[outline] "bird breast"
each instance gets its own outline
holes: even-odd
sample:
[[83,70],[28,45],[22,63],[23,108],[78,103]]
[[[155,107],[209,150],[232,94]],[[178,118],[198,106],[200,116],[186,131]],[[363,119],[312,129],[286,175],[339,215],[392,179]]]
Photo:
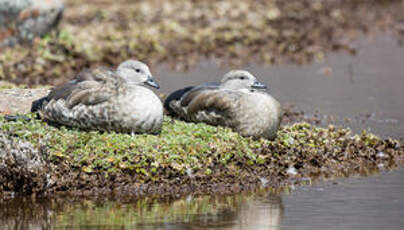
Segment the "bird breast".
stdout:
[[281,110],[279,102],[270,95],[266,93],[258,92],[251,93],[244,93],[240,98],[240,104],[239,102],[236,114],[236,119],[239,125],[237,129],[242,135],[249,136],[263,136],[269,138],[275,135],[276,131],[279,127],[281,114]]
[[137,131],[151,131],[160,129],[162,124],[163,118],[163,107],[161,101],[156,94],[155,94],[150,90],[144,87],[140,86],[130,86],[125,94],[118,96],[117,100],[119,106],[116,110],[120,112],[121,122],[125,123],[129,126],[133,126]]

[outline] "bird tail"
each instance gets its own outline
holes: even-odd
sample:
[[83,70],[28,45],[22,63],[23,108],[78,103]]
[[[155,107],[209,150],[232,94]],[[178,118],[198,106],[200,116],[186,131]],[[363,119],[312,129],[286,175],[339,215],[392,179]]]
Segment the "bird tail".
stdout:
[[36,112],[40,110],[44,104],[44,103],[49,101],[48,98],[49,97],[43,97],[39,99],[32,102],[31,108],[31,112]]
[[168,96],[164,102],[164,107],[170,115],[175,115],[175,113],[171,107],[170,106],[170,102],[172,101],[176,101],[181,99],[183,95],[184,95],[192,89],[195,87],[190,86],[192,87],[188,87],[181,89],[180,89],[172,93]]

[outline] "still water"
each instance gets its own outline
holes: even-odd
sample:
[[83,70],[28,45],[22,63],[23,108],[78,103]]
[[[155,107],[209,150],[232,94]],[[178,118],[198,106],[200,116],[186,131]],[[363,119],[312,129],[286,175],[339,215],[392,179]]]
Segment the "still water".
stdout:
[[167,201],[149,198],[127,203],[121,203],[106,201],[83,201],[77,202],[66,199],[43,200],[17,199],[0,205],[0,222],[3,229],[142,229],[275,229],[403,229],[404,223],[404,185],[403,181],[404,169],[363,177],[324,181],[311,186],[307,185],[292,189],[288,192],[274,193],[267,191],[252,193],[246,193],[234,196],[204,196],[194,197],[190,196],[172,201]]
[[[57,199],[35,200],[27,198],[0,203],[0,230],[15,229],[404,229],[404,168],[391,171],[369,176],[318,182],[314,184],[293,188],[283,192],[263,191],[252,193],[245,193],[234,196],[188,196],[176,200],[142,199],[128,203],[123,203],[108,201],[73,201],[69,199]],[[330,54],[323,63],[304,66],[286,65],[273,67],[249,66],[245,67],[269,86],[271,93],[283,103],[293,103],[308,114],[313,114],[317,110],[331,122],[350,127],[356,132],[362,129],[369,129],[376,134],[386,137],[404,137],[404,73],[402,69],[404,62],[404,48],[398,46],[392,38],[382,36],[368,39],[356,43],[359,52],[355,57],[342,53]],[[217,80],[229,69],[221,69],[211,63],[207,62],[186,73],[171,72],[163,68],[155,71],[155,76],[162,86],[161,92],[169,92],[181,85],[190,85]]]
[[[404,47],[399,46],[396,41],[388,36],[376,36],[378,37],[367,38],[353,44],[359,52],[355,56],[345,53],[331,53],[325,58],[324,62],[307,65],[291,65],[269,66],[250,65],[243,68],[248,70],[269,87],[269,91],[283,104],[294,104],[307,114],[313,114],[317,111],[333,123],[337,123],[352,128],[356,133],[365,128],[379,135],[400,137],[404,137]],[[184,73],[178,72],[171,72],[167,69],[156,70],[154,76],[161,84],[161,92],[169,92],[183,85],[193,85],[208,81],[218,81],[230,68],[223,69],[218,68],[210,62],[206,62],[196,68]]]

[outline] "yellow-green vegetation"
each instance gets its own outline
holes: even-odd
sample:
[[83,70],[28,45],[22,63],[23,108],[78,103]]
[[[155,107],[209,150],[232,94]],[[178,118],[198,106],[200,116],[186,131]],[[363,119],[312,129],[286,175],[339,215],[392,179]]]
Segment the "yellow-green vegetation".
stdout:
[[9,82],[4,82],[6,81],[2,82],[0,80],[0,90],[9,89],[15,88],[18,87],[18,86],[14,84]]
[[213,127],[201,123],[197,124],[179,121],[166,117],[164,122],[163,129],[160,135],[148,135],[144,134],[132,136],[128,134],[112,133],[94,131],[88,132],[62,127],[58,128],[50,126],[43,122],[35,119],[30,122],[26,122],[22,120],[15,122],[6,122],[1,118],[2,125],[1,129],[29,141],[38,147],[45,142],[49,149],[49,157],[52,162],[67,161],[75,168],[81,169],[85,172],[92,172],[97,169],[107,172],[115,172],[119,170],[133,170],[142,175],[144,179],[158,180],[157,171],[169,167],[174,169],[183,174],[188,170],[202,170],[201,172],[208,174],[212,170],[207,166],[215,160],[219,160],[221,164],[226,165],[230,159],[238,155],[248,157],[250,166],[261,159],[252,151],[271,142],[264,140],[254,141],[248,138],[244,138],[229,129]]
[[76,71],[86,67],[101,64],[109,65],[116,64],[128,58],[134,58],[150,63],[169,63],[176,67],[183,68],[198,62],[202,58],[216,58],[221,62],[237,65],[247,62],[259,62],[269,64],[283,62],[306,63],[316,59],[320,61],[328,50],[344,50],[355,51],[350,46],[350,41],[355,39],[362,31],[371,32],[394,27],[395,22],[402,20],[403,0],[382,1],[378,0],[360,1],[344,0],[340,1],[330,0],[325,1],[315,0],[274,0],[264,1],[244,0],[238,1],[228,0],[212,1],[152,0],[133,1],[121,0],[95,0],[86,2],[81,0],[67,0],[65,13],[59,31],[51,33],[40,40],[35,40],[33,47],[29,49],[25,46],[2,50],[0,56],[0,79],[10,80],[17,83],[40,84],[54,84],[70,78]]
[[304,123],[299,123],[281,128],[275,141],[244,138],[229,129],[201,124],[187,123],[166,117],[164,121],[163,129],[160,135],[132,135],[116,133],[87,132],[63,127],[56,128],[39,120],[8,122],[0,117],[1,131],[29,142],[39,149],[46,149],[49,174],[53,179],[48,189],[54,192],[63,191],[93,191],[99,192],[116,191],[137,194],[167,194],[181,192],[231,192],[258,186],[278,186],[321,176],[346,176],[352,173],[368,173],[370,169],[395,167],[399,159],[404,153],[404,146],[401,141],[389,139],[384,140],[372,134],[363,132],[359,135],[352,135],[350,130],[332,127],[321,128]]

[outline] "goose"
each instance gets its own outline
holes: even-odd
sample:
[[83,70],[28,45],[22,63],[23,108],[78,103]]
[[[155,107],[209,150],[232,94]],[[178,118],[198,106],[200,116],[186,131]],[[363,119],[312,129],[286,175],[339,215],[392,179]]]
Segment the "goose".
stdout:
[[197,86],[186,87],[173,92],[165,99],[164,106],[169,115],[179,117],[184,120],[197,123],[202,122],[211,125],[228,127],[239,133],[243,136],[247,137],[272,139],[276,137],[276,133],[279,128],[282,115],[280,104],[273,96],[264,91],[266,87],[263,83],[259,82],[252,74],[244,70],[232,70],[224,75],[220,82],[207,83]]
[[158,89],[159,85],[152,77],[148,65],[136,60],[128,60],[121,63],[118,67],[116,71],[103,67],[83,70],[72,80],[60,86],[56,87],[46,96],[33,102],[31,108],[31,112],[38,112],[40,117],[45,120],[56,124],[88,130],[111,131],[134,134],[137,133],[149,133],[156,134],[160,132],[163,120],[163,106],[161,101],[157,95],[152,91],[144,86],[147,85]]

